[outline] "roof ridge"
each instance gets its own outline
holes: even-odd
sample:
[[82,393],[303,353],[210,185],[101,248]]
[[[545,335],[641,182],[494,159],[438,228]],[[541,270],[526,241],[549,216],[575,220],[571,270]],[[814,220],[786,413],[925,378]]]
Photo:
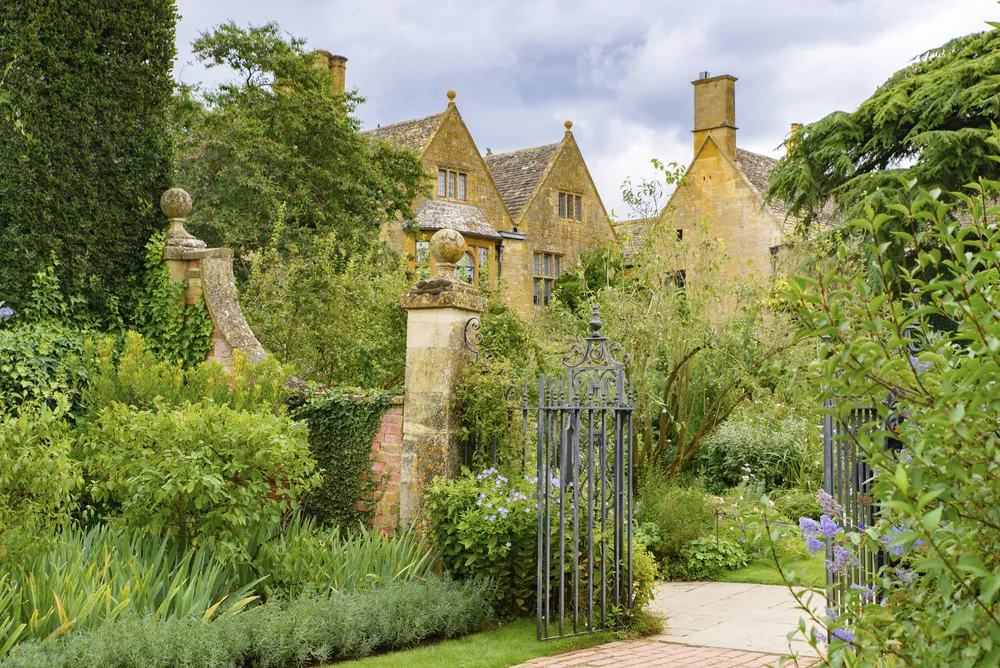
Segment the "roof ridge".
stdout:
[[484,156],[484,159],[493,159],[510,156],[520,153],[541,149],[554,149],[559,147],[562,142],[557,142],[531,147],[527,147],[501,153],[489,153]]
[[386,125],[381,125],[375,128],[371,128],[363,131],[362,134],[367,134],[389,129],[409,123],[411,123],[427,121],[436,117],[443,116],[446,112],[443,111],[438,113],[429,115],[428,116],[400,121]]

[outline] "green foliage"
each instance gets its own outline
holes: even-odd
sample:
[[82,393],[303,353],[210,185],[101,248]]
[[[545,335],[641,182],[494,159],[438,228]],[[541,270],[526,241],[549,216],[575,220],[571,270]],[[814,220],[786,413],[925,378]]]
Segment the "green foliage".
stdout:
[[165,362],[148,349],[142,336],[134,332],[127,332],[121,356],[116,359],[114,341],[108,338],[98,342],[96,355],[90,357],[87,372],[90,382],[83,394],[83,401],[91,411],[99,411],[115,402],[143,410],[151,410],[203,401],[227,405],[237,411],[284,413],[287,394],[285,387],[289,377],[289,372],[270,357],[252,365],[243,353],[234,350],[232,369],[228,373],[217,363],[203,363],[185,369],[180,360]]
[[[785,317],[764,311],[764,288],[752,279],[720,280],[718,270],[724,251],[705,228],[681,242],[666,231],[672,228],[669,219],[654,221],[627,274],[610,277],[599,285],[590,286],[587,306],[598,304],[603,325],[601,333],[620,343],[623,351],[631,356],[628,372],[635,398],[634,420],[637,445],[634,464],[638,480],[665,466],[668,477],[679,476],[698,453],[712,431],[760,388],[775,384],[773,367],[790,345],[791,333]],[[576,338],[592,317],[589,307],[573,310],[557,300],[546,323],[552,339]],[[682,287],[677,284],[676,268],[698,266],[698,273]],[[591,255],[600,273],[607,269],[602,253]],[[589,270],[585,265],[579,271],[585,276]]]
[[746,548],[738,540],[726,537],[719,538],[704,536],[694,540],[685,552],[685,557],[682,561],[672,562],[670,566],[671,577],[684,580],[701,580],[712,579],[725,571],[739,569],[748,565],[750,560]]
[[1000,82],[994,77],[1000,65],[1000,33],[992,23],[993,29],[952,40],[918,57],[913,63],[895,73],[852,113],[838,111],[800,129],[789,141],[795,146],[773,171],[769,196],[791,203],[791,215],[813,214],[834,196],[837,210],[845,220],[864,216],[865,207],[870,205],[881,211],[889,204],[905,202],[906,190],[900,183],[915,180],[928,188],[942,187],[945,191],[957,190],[978,177],[997,178],[998,168],[991,160],[990,125],[1000,112]]
[[74,407],[88,382],[87,363],[93,352],[86,340],[86,333],[54,322],[10,326],[0,329],[0,413],[22,404],[42,401],[53,407],[64,400]]
[[271,525],[261,524],[255,532],[245,532],[245,548],[253,559],[236,567],[237,583],[248,583],[259,577],[267,577],[263,584],[266,592],[279,592],[292,597],[311,590],[322,593],[347,592],[430,577],[439,570],[436,555],[429,551],[424,537],[411,528],[392,536],[359,525],[349,533],[338,527],[321,527],[314,520],[297,515],[287,521]]
[[639,525],[650,524],[655,526],[654,540],[648,544],[650,551],[665,565],[679,558],[687,547],[712,526],[714,505],[701,489],[696,487],[684,488],[668,482],[661,476],[651,476],[644,484],[640,492],[634,515],[635,520]]
[[179,361],[189,368],[205,360],[212,345],[213,324],[203,297],[188,306],[185,295],[186,282],[171,282],[168,268],[162,259],[166,232],[161,231],[153,235],[146,247],[144,289],[136,308],[135,316],[136,328],[145,338],[150,349],[161,359]]
[[792,518],[807,517],[818,521],[823,512],[817,501],[815,493],[797,488],[786,490],[777,490],[768,494],[775,503],[774,510],[783,517]]
[[[957,213],[941,202],[939,192],[905,188],[908,205],[892,209],[904,228],[917,232],[901,238],[918,262],[902,272],[904,281],[900,296],[875,292],[862,277],[834,273],[796,278],[790,301],[799,305],[804,325],[801,335],[820,345],[821,357],[813,367],[820,399],[833,399],[832,417],[845,421],[853,407],[872,404],[879,415],[872,430],[860,430],[855,446],[876,472],[871,494],[883,510],[876,527],[846,527],[845,546],[852,554],[858,542],[875,551],[885,544],[903,556],[862,586],[876,587],[878,600],[887,599],[886,607],[862,604],[860,591],[853,590],[834,627],[841,633],[850,628],[854,641],[831,643],[827,655],[833,663],[972,666],[996,664],[1000,659],[996,638],[1000,635],[1000,505],[1000,445],[997,440],[1000,320],[995,305],[1000,282],[1000,231],[996,225],[1000,184],[984,179],[969,186],[970,195],[953,194],[962,203]],[[854,223],[875,257],[882,281],[888,281],[892,268],[885,254],[892,232],[890,217],[870,210],[867,217]],[[906,417],[896,435],[883,422],[890,412]],[[887,446],[888,437],[898,438],[905,452],[897,453]],[[1000,131],[994,128],[990,143],[1000,148]],[[883,403],[889,391],[897,401],[892,409]],[[959,227],[950,219],[953,212],[968,223]],[[932,317],[951,326],[931,328]]]
[[80,295],[101,321],[114,322],[120,314],[127,319],[136,301],[142,269],[143,244],[163,223],[156,206],[160,195],[170,184],[171,144],[165,113],[171,96],[176,10],[172,0],[137,3],[120,0],[28,0],[0,5],[3,40],[0,71],[5,71],[3,94],[14,114],[0,112],[0,277],[0,294],[17,311],[29,300],[31,276],[48,266],[53,252],[59,261],[56,271],[67,294]]
[[625,282],[624,264],[621,245],[617,245],[588,250],[581,253],[575,270],[566,272],[555,282],[555,296],[573,312],[582,313],[601,289],[611,287],[621,287]]
[[102,668],[113,665],[122,668],[171,668],[181,665],[193,668],[241,665],[271,668],[348,659],[411,646],[425,640],[449,638],[480,630],[492,620],[489,585],[482,583],[457,584],[430,579],[346,595],[308,595],[289,600],[272,599],[265,604],[234,614],[225,614],[210,623],[195,619],[132,619],[99,627],[90,632],[62,637],[46,643],[36,641],[20,645],[3,664],[12,668]]
[[154,534],[166,533],[176,538],[179,546],[210,544],[223,558],[235,558],[244,551],[241,535],[252,524],[277,521],[282,514],[296,507],[302,495],[318,482],[312,474],[315,463],[309,455],[305,425],[275,415],[238,412],[227,406],[209,402],[153,411],[141,410],[115,403],[102,410],[87,426],[80,440],[85,473],[90,479],[89,492],[97,502],[117,504],[124,520],[137,527],[145,527]]
[[717,493],[737,485],[752,473],[768,490],[791,486],[796,483],[804,467],[808,478],[815,481],[820,479],[822,468],[820,443],[813,443],[813,448],[809,452],[807,434],[810,424],[803,418],[788,415],[786,408],[784,417],[780,417],[782,406],[776,406],[769,417],[756,414],[743,414],[733,417],[719,425],[691,465],[698,470],[708,488]]
[[374,514],[376,488],[379,481],[372,475],[371,456],[371,445],[380,427],[381,419],[391,402],[391,395],[384,393],[374,393],[368,396],[355,396],[339,390],[332,390],[313,399],[293,412],[294,417],[308,424],[310,452],[315,461],[321,482],[306,498],[304,503],[305,511],[321,523],[339,526],[346,529],[369,523]]
[[427,178],[417,154],[370,141],[359,132],[360,123],[352,114],[361,99],[353,94],[333,95],[329,70],[316,67],[315,57],[300,39],[287,39],[275,23],[243,29],[231,21],[202,34],[192,45],[196,57],[208,67],[233,68],[236,78],[200,95],[198,90],[182,86],[171,110],[177,157],[176,182],[188,188],[198,206],[191,216],[191,230],[211,244],[233,247],[239,255],[267,246],[276,224],[286,230],[286,242],[306,253],[313,242],[335,232],[344,245],[343,258],[377,240],[380,224],[411,216],[414,198],[426,190]]
[[[0,579],[9,595],[6,599],[0,598],[0,632],[7,622],[11,629],[23,629],[16,637],[20,641],[57,637],[65,633],[97,628],[116,620],[147,617],[154,620],[211,617],[223,602],[232,611],[240,609],[257,598],[252,593],[258,582],[235,584],[226,565],[205,546],[192,550],[176,551],[170,544],[141,529],[111,529],[105,525],[86,530],[66,529],[57,536],[52,546],[21,559]],[[4,634],[0,633],[0,646],[4,645]]]
[[[74,505],[74,492],[81,484],[80,467],[70,456],[73,440],[64,417],[46,406],[26,404],[16,414],[0,417],[0,563],[16,563],[25,548],[48,540],[54,530],[66,524]],[[0,626],[4,617],[0,613]]]
[[322,238],[317,236],[310,254],[283,256],[276,243],[254,255],[249,279],[241,299],[248,322],[269,352],[283,362],[293,364],[301,378],[325,385],[357,386],[389,389],[400,386],[404,377],[405,359],[406,316],[399,299],[409,285],[400,254],[381,243],[352,248],[348,239],[332,234]]
[[427,493],[432,545],[441,558],[446,571],[455,577],[466,579],[489,577],[497,584],[496,595],[497,608],[508,616],[528,615],[534,608],[537,576],[537,511],[531,496],[535,487],[522,476],[509,479],[491,468],[476,476],[468,473],[454,480],[440,480]]

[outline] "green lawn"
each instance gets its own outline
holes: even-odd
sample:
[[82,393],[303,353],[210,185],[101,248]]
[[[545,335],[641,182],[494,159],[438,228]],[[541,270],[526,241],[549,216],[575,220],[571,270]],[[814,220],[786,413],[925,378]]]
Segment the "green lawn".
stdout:
[[536,625],[534,619],[523,619],[505,625],[501,628],[414,649],[338,664],[341,668],[437,668],[443,666],[461,668],[504,668],[518,664],[535,657],[548,656],[572,650],[584,648],[615,640],[614,633],[603,633],[542,642],[536,641]]
[[[739,570],[727,572],[717,578],[718,581],[760,584],[768,584],[781,585],[785,584],[772,560],[758,560]],[[819,553],[795,565],[803,568],[803,584],[819,587],[825,586],[825,558],[823,553]]]

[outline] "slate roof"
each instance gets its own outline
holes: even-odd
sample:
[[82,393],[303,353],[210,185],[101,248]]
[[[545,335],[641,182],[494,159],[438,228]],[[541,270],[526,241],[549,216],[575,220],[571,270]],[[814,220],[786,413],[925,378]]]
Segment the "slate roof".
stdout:
[[654,217],[628,220],[616,222],[613,225],[617,237],[624,245],[623,249],[625,260],[629,260],[637,254],[643,243],[647,234],[659,218]]
[[[773,158],[737,148],[736,155],[736,165],[747,179],[762,202],[769,188],[770,173],[778,161]],[[775,200],[766,206],[777,216],[785,234],[791,234],[802,217],[789,217],[789,204],[780,200]],[[825,231],[837,226],[833,218],[833,201],[829,200],[814,216],[814,224],[818,223],[820,229]]]
[[560,142],[537,147],[523,149],[501,154],[487,154],[484,159],[488,168],[513,220],[517,220],[520,214],[538,185],[545,171],[551,163],[561,145]]
[[422,231],[434,231],[446,228],[454,229],[462,233],[490,239],[500,239],[500,235],[497,231],[488,221],[479,208],[471,205],[439,200],[426,200],[416,212],[416,219]]
[[385,140],[394,145],[403,148],[409,148],[421,153],[440,124],[444,116],[444,112],[427,117],[401,122],[366,131],[363,135],[379,139]]

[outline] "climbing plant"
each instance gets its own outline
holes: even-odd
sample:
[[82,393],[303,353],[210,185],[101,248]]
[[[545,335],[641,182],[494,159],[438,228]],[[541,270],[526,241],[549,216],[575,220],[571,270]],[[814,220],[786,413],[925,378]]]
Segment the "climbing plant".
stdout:
[[390,405],[391,394],[379,392],[364,396],[356,396],[343,391],[330,391],[294,409],[291,415],[308,423],[310,448],[322,481],[307,497],[304,504],[306,511],[322,523],[354,528],[360,523],[368,524],[373,517],[378,481],[371,473],[371,444],[379,430],[382,417]]
[[136,309],[136,328],[143,336],[149,349],[159,358],[168,361],[181,361],[185,367],[189,367],[204,361],[211,347],[212,322],[203,298],[199,297],[195,303],[186,305],[185,292],[186,284],[182,282],[171,282],[168,269],[162,259],[165,240],[165,230],[153,235],[146,247],[144,287]]
[[67,294],[82,295],[98,318],[114,320],[116,312],[128,322],[140,289],[144,241],[163,224],[156,201],[169,184],[172,151],[166,111],[174,85],[170,75],[175,51],[176,6],[173,0],[22,0],[0,3],[0,72],[3,76],[0,119],[0,295],[17,311],[28,301],[32,275],[49,265],[53,251],[61,263],[55,268]]

